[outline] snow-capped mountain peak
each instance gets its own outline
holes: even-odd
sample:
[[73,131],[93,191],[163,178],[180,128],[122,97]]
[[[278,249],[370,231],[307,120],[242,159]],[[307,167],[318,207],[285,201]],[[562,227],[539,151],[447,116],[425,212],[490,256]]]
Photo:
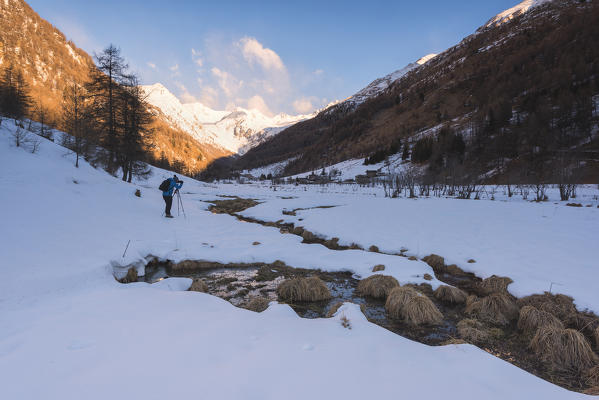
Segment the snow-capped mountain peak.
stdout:
[[525,13],[530,9],[546,3],[553,0],[525,0],[517,5],[500,13],[491,19],[485,24],[485,28],[493,26],[498,26],[511,20],[516,17]]
[[161,83],[141,87],[146,94],[148,103],[159,110],[170,124],[188,133],[199,142],[216,146],[232,152],[241,154],[287,127],[305,119],[312,118],[315,114],[293,116],[283,113],[270,117],[255,109],[246,109],[238,107],[231,111],[214,110],[201,103],[183,103]]

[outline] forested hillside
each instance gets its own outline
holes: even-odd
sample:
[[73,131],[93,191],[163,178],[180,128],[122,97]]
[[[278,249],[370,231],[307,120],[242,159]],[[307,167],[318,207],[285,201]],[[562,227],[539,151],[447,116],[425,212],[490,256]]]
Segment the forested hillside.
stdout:
[[566,173],[572,179],[587,181],[597,177],[599,154],[599,142],[597,138],[599,50],[596,43],[599,32],[599,3],[571,0],[545,3],[504,24],[482,28],[477,32],[397,81],[387,91],[365,102],[353,111],[338,105],[312,119],[292,126],[278,136],[252,150],[232,165],[234,171],[291,159],[284,174],[307,171],[352,158],[368,157],[380,160],[388,155],[400,152],[417,164],[427,163],[431,179],[460,175],[525,181],[562,179],[558,175]]

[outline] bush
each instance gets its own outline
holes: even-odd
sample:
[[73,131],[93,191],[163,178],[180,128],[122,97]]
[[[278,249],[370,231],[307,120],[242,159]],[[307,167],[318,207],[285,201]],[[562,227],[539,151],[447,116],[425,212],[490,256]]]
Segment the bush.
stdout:
[[208,291],[208,287],[204,281],[198,278],[194,278],[192,284],[189,289],[189,291],[201,292],[205,293]]
[[561,321],[556,317],[548,312],[540,310],[532,306],[524,306],[520,311],[518,323],[518,329],[519,329],[528,334],[534,334],[540,328],[545,327],[549,327],[557,329],[563,329],[564,327]]

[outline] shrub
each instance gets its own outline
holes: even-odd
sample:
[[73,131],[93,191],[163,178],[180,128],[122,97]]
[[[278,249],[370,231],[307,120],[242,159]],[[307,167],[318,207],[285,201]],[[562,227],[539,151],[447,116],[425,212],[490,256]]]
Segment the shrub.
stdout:
[[134,193],[136,197],[141,197],[141,191],[140,189],[136,189],[135,193]]
[[399,286],[399,282],[394,278],[390,276],[376,274],[369,277],[360,281],[357,286],[357,291],[360,295],[383,299],[387,298],[388,295],[392,289]]
[[550,364],[553,370],[574,370],[580,372],[588,370],[596,364],[598,360],[584,336],[578,331],[571,329],[558,329],[550,327],[540,327],[534,336],[530,344],[531,348],[540,359]]
[[426,281],[431,281],[433,278],[430,274],[426,273],[423,275],[423,279],[428,280]]
[[277,294],[281,300],[291,302],[310,302],[326,300],[332,297],[328,288],[324,282],[317,277],[310,277],[308,278],[296,278],[283,281],[277,288]]
[[520,311],[518,323],[518,329],[519,329],[528,334],[534,334],[540,327],[551,327],[557,329],[563,329],[564,327],[561,321],[551,313],[537,309],[533,306],[524,306]]
[[446,285],[440,285],[434,292],[434,296],[439,300],[446,303],[456,304],[460,304],[465,303],[467,298],[467,294],[463,291],[458,288]]

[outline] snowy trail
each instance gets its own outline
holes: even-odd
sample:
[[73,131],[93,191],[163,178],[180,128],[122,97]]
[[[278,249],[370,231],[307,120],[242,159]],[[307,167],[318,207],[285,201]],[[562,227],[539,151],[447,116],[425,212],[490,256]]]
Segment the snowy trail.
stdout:
[[[532,395],[550,399],[584,398],[533,376],[470,345],[430,347],[406,339],[367,322],[356,305],[343,308],[335,319],[302,320],[288,306],[274,304],[262,315],[240,309],[223,300],[200,293],[180,291],[186,287],[185,280],[174,280],[172,285],[120,284],[114,279],[112,265],[142,264],[149,254],[177,261],[190,258],[222,262],[272,262],[279,259],[294,267],[318,267],[331,270],[348,269],[366,277],[375,264],[386,264],[387,272],[403,282],[421,282],[423,273],[433,273],[428,265],[398,257],[360,251],[332,251],[320,245],[305,245],[298,236],[280,234],[278,229],[240,222],[231,216],[208,213],[204,202],[231,191],[243,197],[245,189],[236,187],[214,187],[187,180],[183,192],[188,217],[169,221],[159,217],[163,204],[156,187],[166,172],[157,171],[151,180],[139,186],[124,183],[84,163],[77,170],[63,148],[45,141],[37,155],[12,146],[5,124],[0,130],[0,159],[2,163],[0,202],[7,211],[0,229],[0,252],[4,255],[0,270],[0,370],[3,398],[18,399],[59,398],[114,399],[139,398],[150,399],[198,396],[208,398],[359,398],[397,394],[425,399],[444,398],[528,399]],[[353,329],[343,329],[338,319],[342,314],[349,318]],[[141,199],[132,195],[137,187],[142,189]],[[128,240],[132,241],[125,257],[121,257]],[[274,201],[281,193],[262,195]]]

